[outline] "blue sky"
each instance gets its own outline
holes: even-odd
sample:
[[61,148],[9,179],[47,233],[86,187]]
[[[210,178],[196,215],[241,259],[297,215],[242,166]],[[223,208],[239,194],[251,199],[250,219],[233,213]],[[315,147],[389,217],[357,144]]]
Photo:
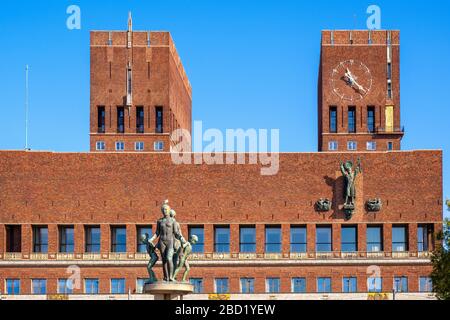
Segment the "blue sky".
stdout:
[[[81,1],[50,0],[32,1],[8,0],[0,3],[0,64],[2,103],[2,124],[0,128],[0,149],[22,149],[24,145],[24,69],[26,64],[30,64],[30,109],[29,142],[32,149],[63,151],[88,151],[89,144],[89,30],[126,29],[127,11],[133,11],[134,30],[166,30],[171,32],[193,88],[193,119],[203,121],[203,128],[280,128],[280,151],[317,151],[317,80],[320,46],[320,33],[322,29],[366,29],[366,8],[374,3],[381,8],[381,28],[401,30],[401,92],[402,124],[407,129],[402,145],[402,149],[444,149],[444,195],[450,196],[450,171],[448,167],[450,144],[449,131],[450,109],[449,101],[450,55],[450,1],[293,1],[181,0]],[[70,30],[65,26],[68,15],[65,11],[69,5],[78,5],[81,10],[81,30]]]

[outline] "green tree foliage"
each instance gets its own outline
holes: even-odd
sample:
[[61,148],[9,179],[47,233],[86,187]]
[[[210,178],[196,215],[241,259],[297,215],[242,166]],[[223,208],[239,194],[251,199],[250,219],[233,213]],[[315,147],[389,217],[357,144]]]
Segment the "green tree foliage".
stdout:
[[450,212],[450,199],[447,199],[446,202],[447,208]]
[[433,266],[433,270],[431,276],[432,281],[433,285],[433,290],[436,294],[437,298],[443,300],[450,300],[450,219],[445,219],[442,232],[438,236],[438,240],[443,244],[437,246],[431,258]]

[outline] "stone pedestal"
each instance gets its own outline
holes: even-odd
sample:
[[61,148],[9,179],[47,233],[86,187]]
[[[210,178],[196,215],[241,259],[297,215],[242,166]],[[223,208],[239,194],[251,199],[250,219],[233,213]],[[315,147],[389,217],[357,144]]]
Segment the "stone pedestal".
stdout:
[[153,283],[149,284],[145,284],[143,289],[143,293],[150,294],[154,295],[155,300],[183,300],[183,295],[189,294],[193,292],[193,285],[188,283],[176,282],[169,282],[160,281]]

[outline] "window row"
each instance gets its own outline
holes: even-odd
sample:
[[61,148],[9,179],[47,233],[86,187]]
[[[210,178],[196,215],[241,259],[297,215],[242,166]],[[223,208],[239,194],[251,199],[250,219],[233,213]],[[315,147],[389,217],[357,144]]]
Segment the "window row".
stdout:
[[[347,111],[347,133],[356,133],[357,123],[357,115],[356,106],[348,106]],[[373,133],[377,130],[375,126],[376,122],[375,106],[367,106],[366,111],[366,120],[365,127],[367,132]],[[329,133],[338,133],[338,110],[337,106],[329,106]],[[393,106],[385,106],[385,132],[393,131],[394,122],[393,119]],[[362,114],[361,116],[361,122],[362,120]]]
[[[356,225],[342,225],[340,229],[340,246],[342,252],[358,252],[358,229]],[[332,225],[317,225],[315,235],[315,252],[333,252],[333,246]],[[299,253],[306,252],[308,240],[306,226],[296,226],[292,225],[289,230],[290,248],[290,253]],[[282,253],[282,231],[281,226],[266,225],[265,230],[265,253]],[[368,225],[366,229],[366,244],[367,252],[380,252],[384,250],[383,225]],[[239,252],[248,253],[256,253],[256,226],[246,225],[239,228]],[[393,252],[409,251],[408,234],[408,227],[404,225],[393,225],[391,235],[391,246]],[[62,253],[73,253],[75,241],[74,226],[58,226],[58,250]],[[101,231],[99,226],[84,226],[85,253],[100,253]],[[230,253],[230,226],[214,226],[214,252],[221,253]],[[127,230],[125,226],[110,226],[111,242],[110,252],[127,252]],[[39,225],[32,228],[32,235],[33,253],[48,253],[48,226]],[[424,224],[417,227],[417,248],[410,248],[419,252],[430,251],[433,237],[433,225]],[[21,225],[6,225],[6,246],[7,252],[21,252]],[[198,242],[193,245],[192,252],[197,253],[203,253],[205,240],[204,226],[188,226],[189,239],[192,235],[198,236]],[[152,226],[136,226],[136,244],[137,252],[146,253],[146,246],[140,242],[141,235],[146,234],[152,235]]]
[[[373,141],[370,141],[366,142],[366,150],[369,151],[376,151],[377,149],[377,142]],[[328,144],[328,150],[331,151],[337,151],[339,147],[338,142],[336,141],[329,141]],[[347,150],[350,151],[355,151],[358,149],[357,146],[357,142],[355,141],[347,141]],[[393,143],[392,141],[388,141],[386,145],[386,149],[389,151],[393,151]]]
[[[110,294],[124,294],[132,290],[127,288],[125,278],[114,278],[110,280]],[[73,294],[75,286],[73,280],[66,278],[57,279],[57,294]],[[86,294],[99,294],[99,278],[85,278],[83,282],[82,292]],[[291,288],[289,292],[296,293],[307,293],[307,289],[306,285],[307,281],[305,277],[294,277],[290,279]],[[239,292],[246,294],[255,293],[255,278],[251,277],[239,278]],[[316,277],[316,293],[328,293],[332,292],[332,281],[331,277]],[[21,279],[5,279],[5,293],[8,295],[17,295],[21,294]],[[357,278],[351,276],[349,277],[343,277],[341,284],[343,293],[358,293]],[[270,277],[265,279],[265,293],[281,293],[281,279],[278,277]],[[47,279],[31,279],[31,294],[48,294]],[[220,294],[230,293],[229,278],[214,278],[214,292]],[[369,277],[366,281],[367,292],[382,292],[382,277]],[[393,287],[396,292],[408,292],[408,277],[404,276],[395,276],[393,280]],[[430,277],[426,276],[419,276],[419,292],[432,292],[432,282]],[[203,278],[190,278],[190,282],[194,288],[194,293],[205,293]],[[141,294],[146,280],[141,278],[136,280],[136,292]]]
[[[98,106],[97,109],[98,129],[98,133],[105,133],[106,129],[106,115],[105,106]],[[117,133],[125,133],[125,108],[122,106],[118,106],[116,114],[117,114],[116,122],[117,126]],[[144,106],[136,106],[136,133],[144,133]],[[155,106],[155,133],[163,133],[163,107],[159,106]]]
[[[164,142],[162,141],[155,141],[153,145],[153,150],[156,151],[163,151],[164,149]],[[125,149],[125,142],[121,141],[116,141],[115,144],[115,150],[118,151],[124,151]],[[140,141],[136,141],[138,142],[134,142],[134,150],[137,151],[144,151],[144,142]],[[98,151],[102,151],[106,150],[106,143],[103,141],[97,141],[96,144],[96,150]]]

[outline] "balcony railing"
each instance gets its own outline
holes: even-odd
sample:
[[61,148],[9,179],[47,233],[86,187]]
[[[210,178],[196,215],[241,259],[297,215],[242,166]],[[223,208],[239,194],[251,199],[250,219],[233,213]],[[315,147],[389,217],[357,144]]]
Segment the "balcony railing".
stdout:
[[383,134],[404,134],[405,130],[404,126],[400,127],[379,127],[375,128],[375,131],[370,133]]

